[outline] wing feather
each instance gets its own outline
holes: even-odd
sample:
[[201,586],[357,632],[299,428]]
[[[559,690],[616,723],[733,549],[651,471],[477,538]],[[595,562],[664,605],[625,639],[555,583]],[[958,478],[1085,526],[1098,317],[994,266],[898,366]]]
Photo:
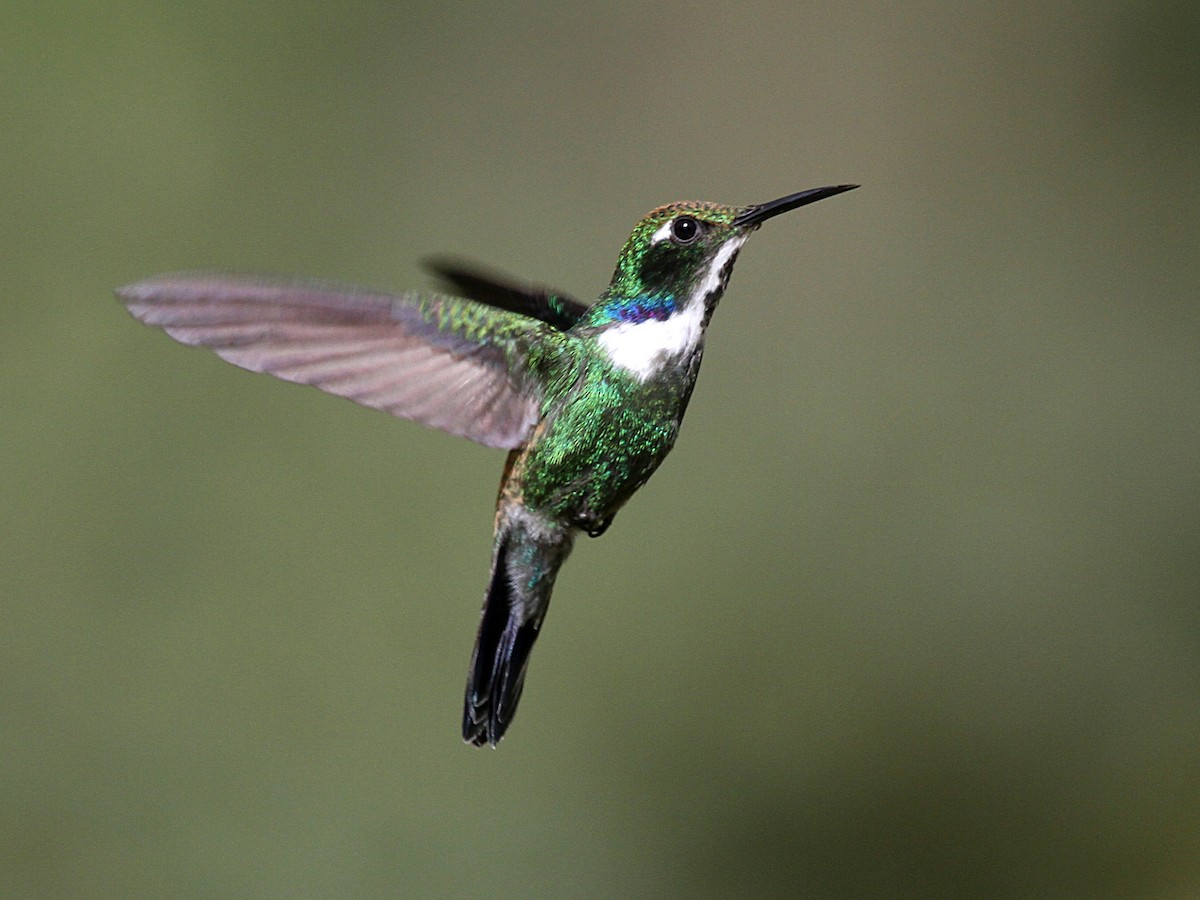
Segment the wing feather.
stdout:
[[539,418],[542,397],[538,385],[524,374],[523,362],[531,345],[553,332],[552,326],[519,313],[495,309],[470,300],[435,294],[390,294],[324,282],[250,277],[215,273],[185,273],[159,276],[120,289],[116,292],[136,319],[161,328],[181,343],[206,346],[237,366],[303,384],[497,448],[514,448],[526,439]]
[[575,325],[588,309],[587,305],[556,289],[526,283],[475,264],[447,257],[433,257],[424,261],[425,267],[452,291],[473,300],[503,309],[523,314],[543,321],[560,331],[565,331]]

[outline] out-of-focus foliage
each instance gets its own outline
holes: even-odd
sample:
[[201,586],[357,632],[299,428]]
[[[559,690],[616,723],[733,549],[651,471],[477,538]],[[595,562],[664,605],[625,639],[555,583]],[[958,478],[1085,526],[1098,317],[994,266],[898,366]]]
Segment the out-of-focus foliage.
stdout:
[[[559,4],[527,5],[199,3],[11,4],[0,11],[0,297],[0,509],[0,889],[10,896],[647,896],[1182,897],[1200,894],[1200,18],[1184,3],[951,5]],[[457,740],[460,694],[487,570],[492,502],[504,455],[233,368],[133,323],[110,297],[111,287],[164,270],[212,266],[330,277],[393,289],[423,284],[416,260],[432,252],[462,253],[589,297],[602,290],[627,230],[650,206],[686,198],[743,204],[846,180],[864,188],[772,222],[749,245],[710,332],[708,357],[677,451],[601,540],[581,543],[561,578],[516,724],[498,752],[471,750]]]

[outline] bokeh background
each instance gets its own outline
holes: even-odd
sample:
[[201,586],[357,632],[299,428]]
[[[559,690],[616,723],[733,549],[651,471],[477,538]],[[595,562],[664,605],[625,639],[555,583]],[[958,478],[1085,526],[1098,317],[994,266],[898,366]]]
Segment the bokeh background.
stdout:
[[[0,889],[7,896],[383,897],[424,896],[1200,897],[1200,16],[1194,3],[531,4],[8,2],[0,12],[0,379]],[[300,388],[246,373],[134,323],[111,297],[112,287],[161,271],[210,266],[335,278],[394,290],[428,283],[418,260],[439,251],[474,257],[590,298],[603,289],[629,227],[651,206],[684,198],[744,204],[846,180],[865,187],[769,223],[747,249],[709,335],[707,360],[676,452],[600,541],[584,541],[563,573],[516,723],[498,751],[468,749],[458,739],[461,693],[488,565],[492,500],[504,455]]]

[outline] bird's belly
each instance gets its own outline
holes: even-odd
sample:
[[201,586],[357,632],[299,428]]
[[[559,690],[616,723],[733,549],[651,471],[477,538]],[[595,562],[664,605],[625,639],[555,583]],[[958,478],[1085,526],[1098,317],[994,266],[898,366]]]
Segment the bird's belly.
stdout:
[[523,502],[564,522],[602,521],[609,519],[650,476],[673,446],[687,397],[670,392],[630,398],[614,391],[611,386],[604,383],[586,387],[547,424],[542,434],[528,447],[521,469]]

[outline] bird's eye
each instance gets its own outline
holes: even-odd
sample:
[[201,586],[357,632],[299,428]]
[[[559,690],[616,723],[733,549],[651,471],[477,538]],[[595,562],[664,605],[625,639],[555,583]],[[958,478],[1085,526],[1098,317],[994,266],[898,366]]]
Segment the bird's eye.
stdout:
[[687,244],[693,242],[701,234],[702,228],[701,223],[695,218],[688,216],[681,216],[672,222],[671,231],[673,239],[680,244]]

